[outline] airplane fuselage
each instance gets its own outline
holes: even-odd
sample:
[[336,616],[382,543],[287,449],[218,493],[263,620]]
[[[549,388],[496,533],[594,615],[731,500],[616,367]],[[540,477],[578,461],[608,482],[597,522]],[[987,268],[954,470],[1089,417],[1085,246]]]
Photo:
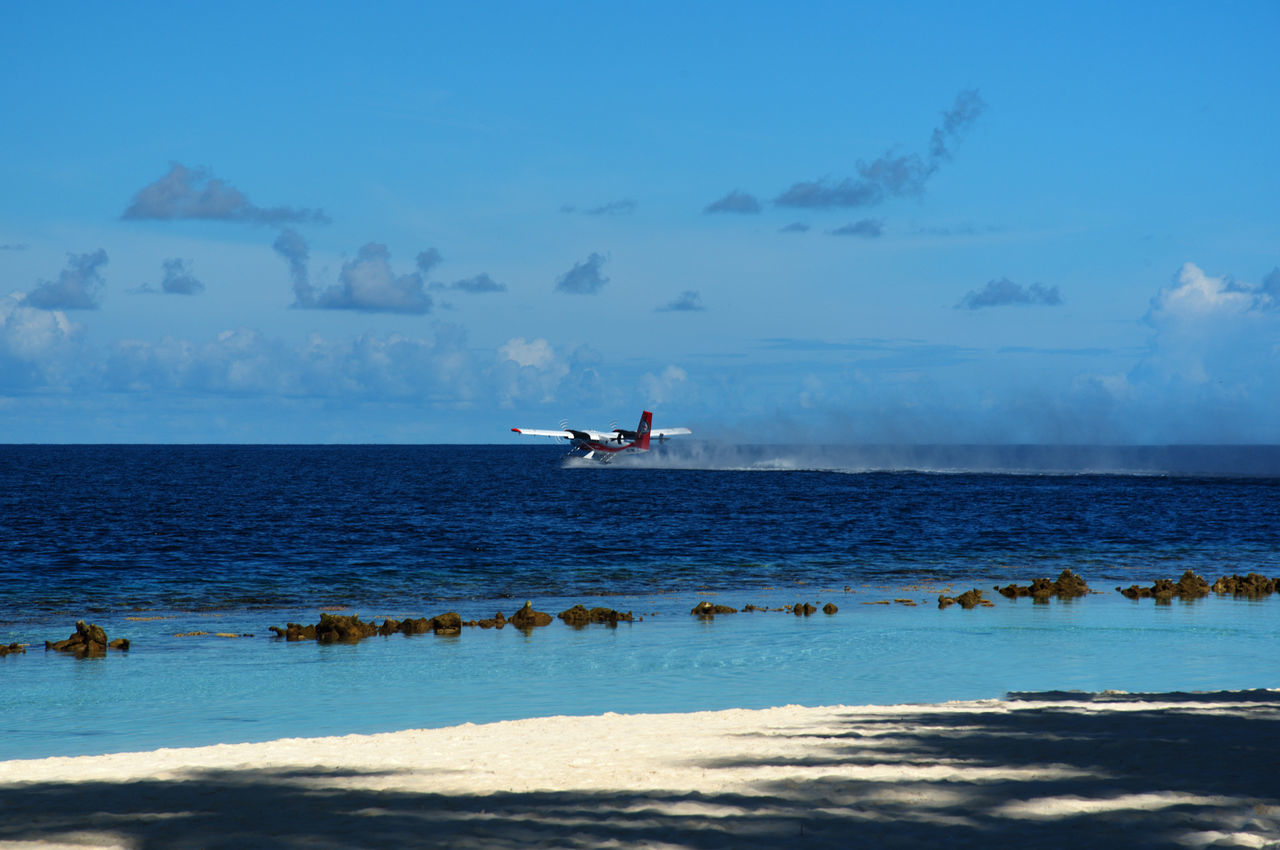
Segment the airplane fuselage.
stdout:
[[652,413],[644,410],[639,422],[634,430],[614,428],[610,431],[595,431],[564,428],[556,430],[512,428],[513,432],[529,435],[552,437],[569,440],[571,453],[588,459],[607,460],[626,451],[649,451],[651,440],[663,442],[667,436],[671,436],[690,433],[689,429],[681,427],[677,428],[651,429]]

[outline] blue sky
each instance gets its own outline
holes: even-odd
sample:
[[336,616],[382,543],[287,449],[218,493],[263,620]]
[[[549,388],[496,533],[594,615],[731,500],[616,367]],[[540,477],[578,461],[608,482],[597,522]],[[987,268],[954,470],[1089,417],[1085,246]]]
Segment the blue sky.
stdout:
[[0,442],[503,442],[512,427],[630,423],[645,406],[663,423],[732,439],[820,442],[1280,442],[1280,61],[1280,4],[1110,4],[644,4],[220,4],[26,4],[7,7],[0,52]]

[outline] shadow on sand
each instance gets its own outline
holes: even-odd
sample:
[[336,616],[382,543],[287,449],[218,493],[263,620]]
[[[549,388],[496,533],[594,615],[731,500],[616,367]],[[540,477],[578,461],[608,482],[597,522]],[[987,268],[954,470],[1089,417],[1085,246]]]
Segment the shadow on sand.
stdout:
[[[889,715],[849,708],[835,731],[787,730],[787,757],[752,758],[753,733],[735,737],[740,745],[698,765],[708,771],[744,770],[749,780],[735,793],[693,794],[650,791],[439,794],[359,788],[362,773],[330,769],[199,771],[179,781],[24,783],[0,788],[0,848],[8,842],[45,842],[110,847],[151,848],[642,847],[730,848],[819,847],[1129,847],[1266,846],[1280,839],[1280,696],[1262,692],[1172,700],[1169,695],[1125,696],[1126,705],[1100,706],[1086,694],[1016,695],[1036,702],[962,711],[942,706]],[[512,764],[512,770],[536,770],[551,776],[569,768],[551,764]],[[803,768],[783,779],[749,779],[774,767]],[[929,776],[930,769],[957,768],[951,775]]]

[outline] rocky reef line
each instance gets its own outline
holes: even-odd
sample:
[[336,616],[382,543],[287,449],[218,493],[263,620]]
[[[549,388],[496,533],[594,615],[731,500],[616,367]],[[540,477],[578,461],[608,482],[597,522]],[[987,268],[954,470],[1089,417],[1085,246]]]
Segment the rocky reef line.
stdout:
[[[319,622],[311,624],[292,623],[268,628],[275,638],[286,641],[315,641],[321,643],[349,643],[376,636],[435,634],[439,636],[459,636],[464,629],[502,629],[509,626],[526,631],[546,627],[557,619],[578,630],[595,624],[615,628],[621,623],[643,622],[643,617],[606,607],[577,604],[555,615],[534,609],[531,600],[509,616],[500,611],[488,618],[465,620],[454,610],[426,618],[385,619],[380,623],[361,620],[358,614],[346,615],[321,612]],[[1271,578],[1255,572],[1222,576],[1212,584],[1188,568],[1179,579],[1156,578],[1150,586],[1135,584],[1114,589],[1131,600],[1153,599],[1157,604],[1169,604],[1175,599],[1191,601],[1213,594],[1256,600],[1280,593],[1280,577]],[[1012,601],[1027,598],[1039,605],[1055,599],[1072,600],[1102,592],[1091,589],[1082,577],[1065,568],[1054,581],[1046,577],[1032,579],[1028,585],[1011,584],[993,589]],[[45,649],[89,659],[107,656],[108,650],[129,651],[131,640],[124,638],[109,639],[104,629],[80,619],[67,639],[44,642]],[[834,616],[839,610],[835,604],[827,601],[821,608],[808,600],[776,607],[745,604],[741,609],[703,599],[689,611],[692,616],[708,621],[720,616],[742,613],[780,612],[806,618],[820,611]],[[955,595],[937,594],[937,608],[945,609],[955,605],[965,609],[995,606],[978,588]],[[0,657],[25,654],[28,643],[0,644]],[[899,597],[892,602],[914,607],[916,601]],[[250,634],[217,633],[218,637],[254,637]],[[177,637],[209,635],[201,631],[180,633]],[[875,600],[863,605],[890,605],[890,600]]]

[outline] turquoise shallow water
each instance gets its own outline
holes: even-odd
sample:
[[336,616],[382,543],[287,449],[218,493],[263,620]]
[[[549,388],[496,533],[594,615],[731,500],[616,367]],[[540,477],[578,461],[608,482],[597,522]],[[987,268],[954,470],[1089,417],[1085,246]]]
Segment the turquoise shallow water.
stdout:
[[[999,697],[1007,692],[1063,689],[1153,691],[1280,687],[1280,599],[1253,601],[1218,596],[1167,605],[1126,599],[1115,592],[1043,605],[994,597],[995,608],[938,610],[932,593],[870,588],[822,593],[797,589],[724,594],[708,597],[734,606],[810,599],[837,603],[840,613],[799,618],[786,613],[740,613],[702,622],[687,613],[700,596],[611,597],[595,602],[648,615],[639,623],[573,629],[559,622],[531,632],[466,629],[460,637],[374,637],[352,645],[289,643],[271,638],[265,626],[285,623],[264,613],[176,614],[170,619],[139,622],[115,615],[98,619],[111,635],[129,635],[135,648],[96,659],[75,659],[31,648],[27,654],[0,658],[0,759],[84,754],[244,741],[386,731],[559,714],[666,712],[745,707],[914,702]],[[254,632],[255,638],[173,637],[178,631]],[[555,612],[583,599],[537,599],[536,608]],[[918,599],[919,606],[861,604],[893,597]],[[498,602],[462,611],[465,617],[489,615]],[[314,623],[317,613],[298,611],[295,619]]]

